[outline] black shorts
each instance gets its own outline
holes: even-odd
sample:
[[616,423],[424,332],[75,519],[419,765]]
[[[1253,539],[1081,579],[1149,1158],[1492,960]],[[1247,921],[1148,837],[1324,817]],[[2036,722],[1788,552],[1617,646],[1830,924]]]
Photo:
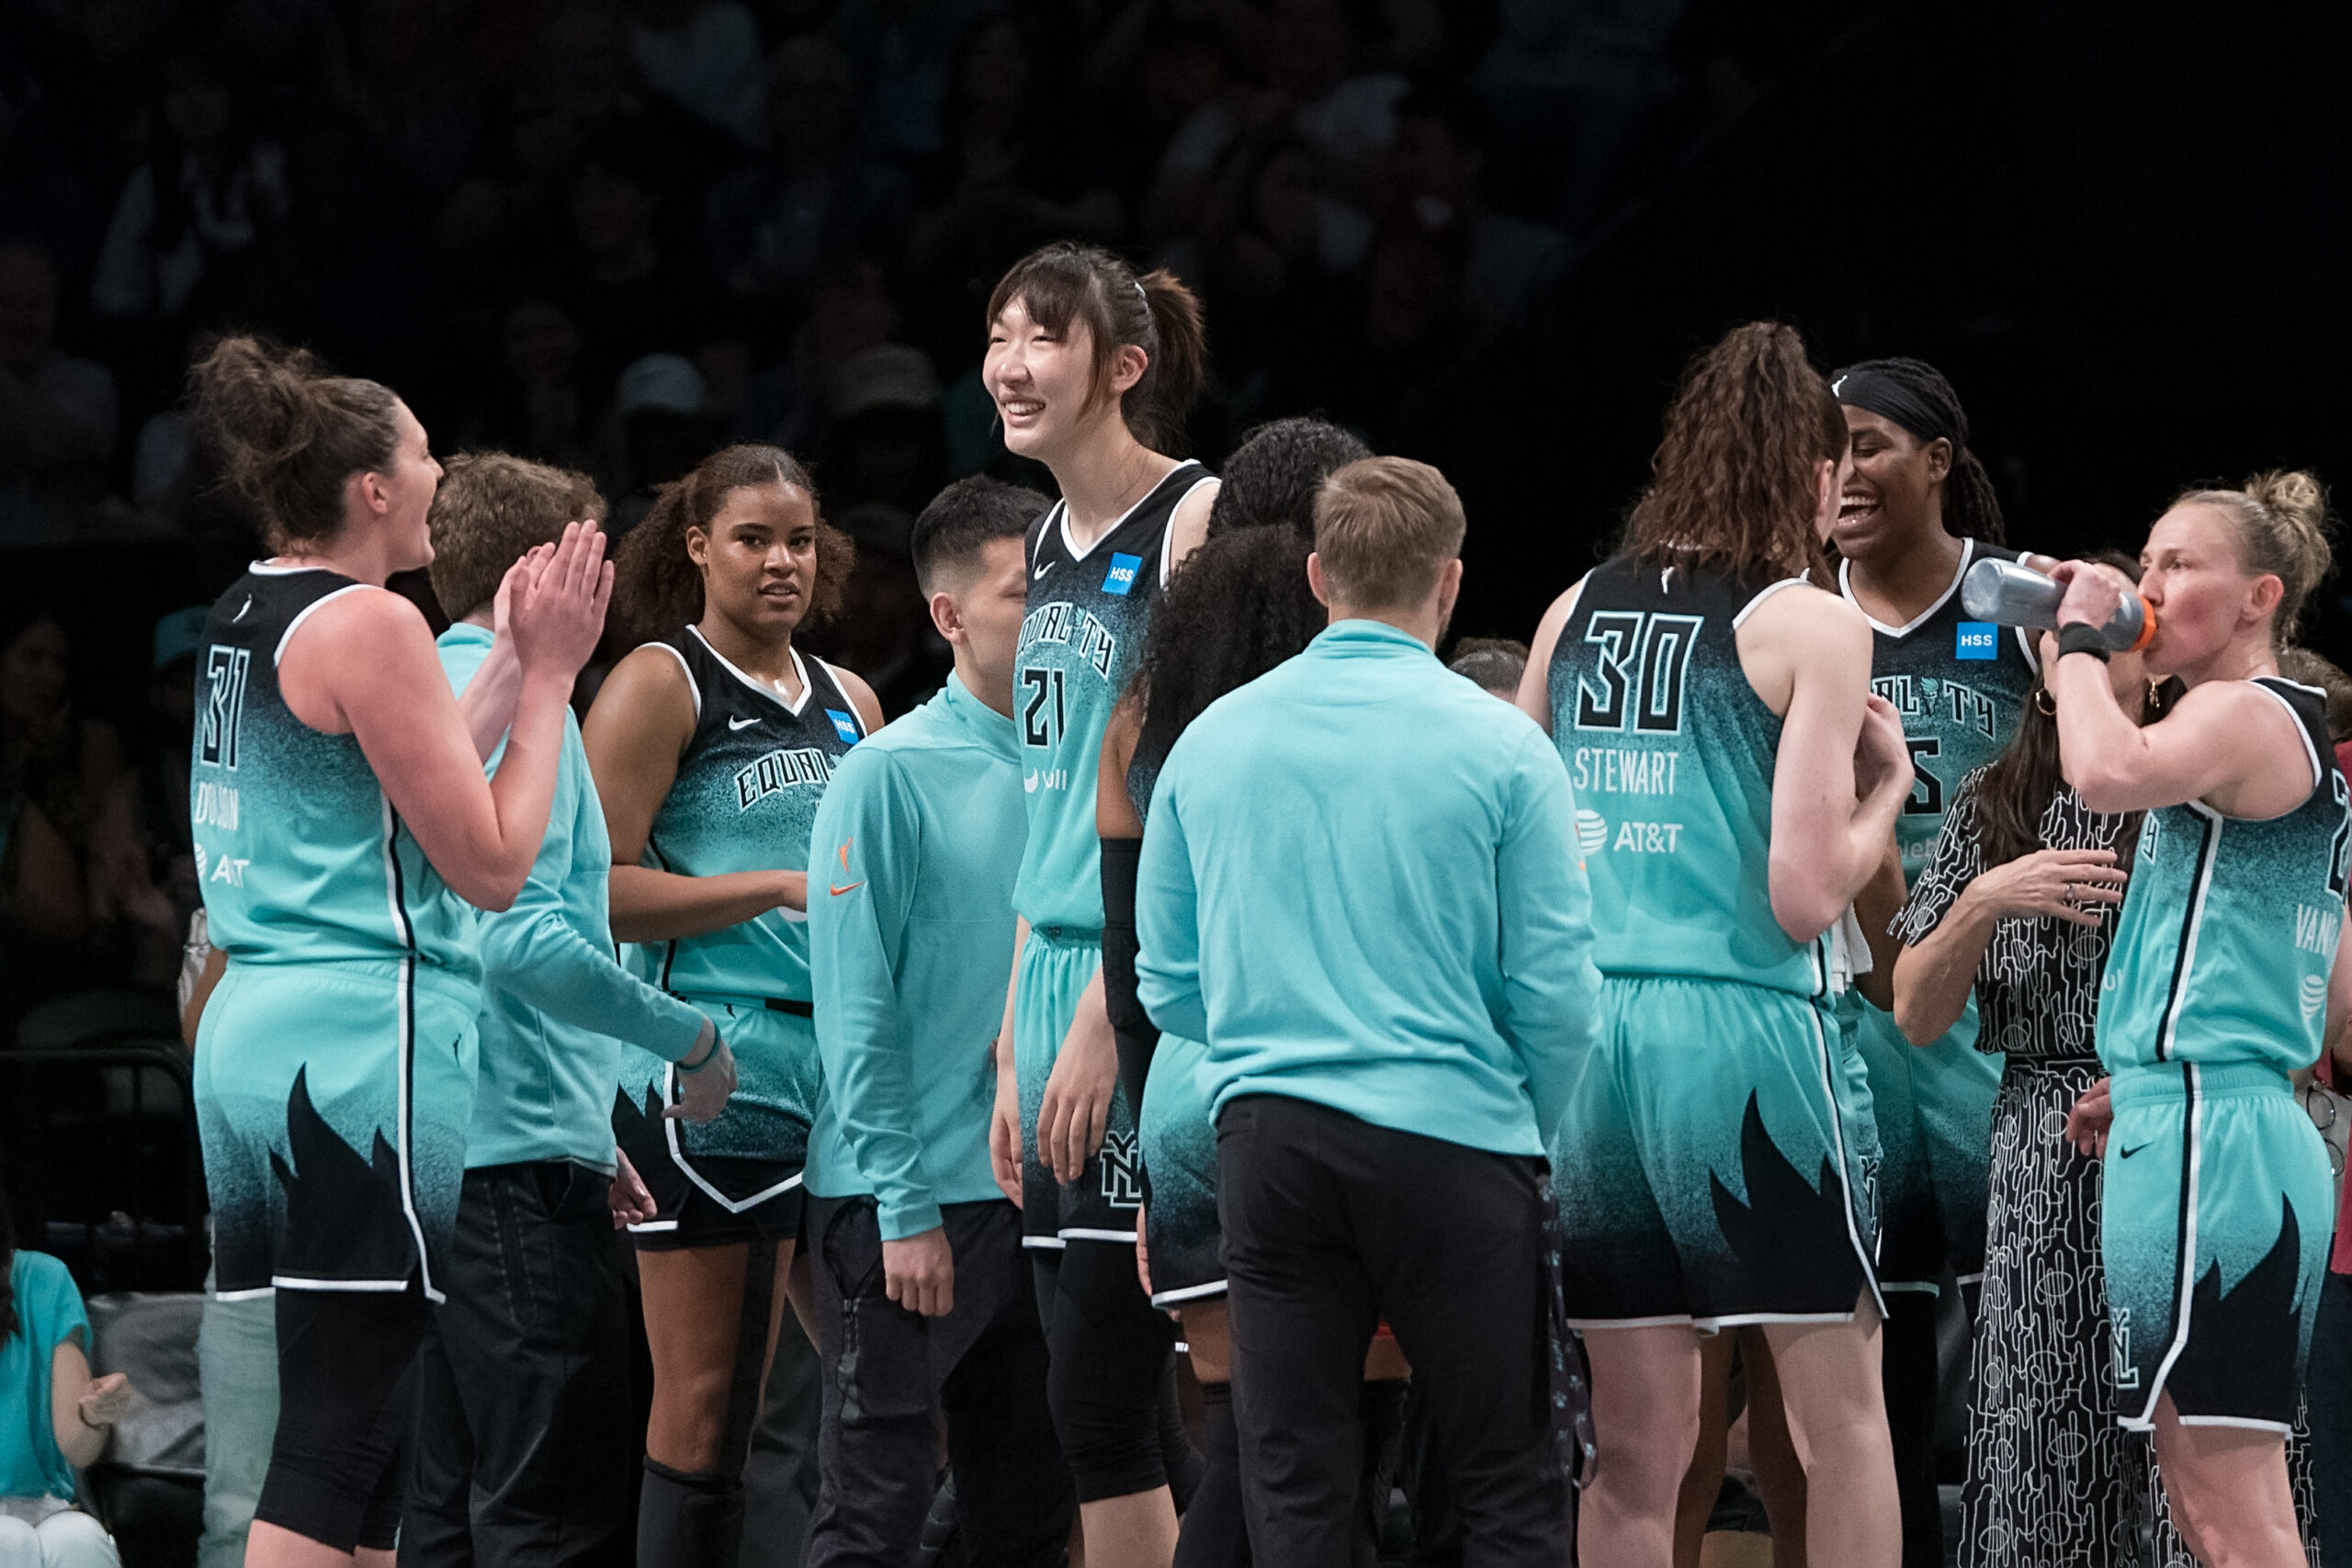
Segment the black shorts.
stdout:
[[414,1282],[402,1292],[277,1289],[275,1293],[279,1374],[279,1412],[269,1468],[254,1517],[343,1552],[362,1547],[387,1551],[396,1544],[404,1495],[413,1404],[413,1374],[432,1310]]
[[674,1134],[676,1122],[645,1115],[625,1094],[616,1097],[614,1122],[616,1143],[643,1180],[658,1209],[655,1220],[628,1227],[633,1244],[640,1251],[679,1250],[753,1242],[796,1242],[800,1233],[804,1203],[801,1162],[684,1154]]

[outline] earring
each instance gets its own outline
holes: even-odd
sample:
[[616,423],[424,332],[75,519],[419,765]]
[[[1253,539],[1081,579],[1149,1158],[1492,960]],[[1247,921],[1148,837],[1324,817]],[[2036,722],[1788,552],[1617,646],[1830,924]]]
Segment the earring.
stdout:
[[2147,682],[2147,692],[2143,712],[2156,705],[2160,699],[2161,686],[2154,678],[2148,678]]
[[2034,703],[2038,711],[2046,717],[2054,717],[2056,710],[2053,697],[2046,686],[2037,686],[2034,693]]

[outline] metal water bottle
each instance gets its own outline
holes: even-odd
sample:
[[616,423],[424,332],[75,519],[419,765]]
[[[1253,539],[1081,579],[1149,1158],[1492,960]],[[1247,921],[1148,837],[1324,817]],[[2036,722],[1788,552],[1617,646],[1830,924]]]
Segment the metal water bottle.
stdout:
[[[2065,592],[2064,586],[2037,571],[2007,560],[1987,558],[1973,564],[1963,578],[1961,599],[1970,616],[2003,625],[2045,630],[2055,629],[2057,614]],[[2153,607],[2135,592],[2125,596],[2112,617],[2101,630],[2106,647],[2120,652],[2143,648],[2156,625]]]

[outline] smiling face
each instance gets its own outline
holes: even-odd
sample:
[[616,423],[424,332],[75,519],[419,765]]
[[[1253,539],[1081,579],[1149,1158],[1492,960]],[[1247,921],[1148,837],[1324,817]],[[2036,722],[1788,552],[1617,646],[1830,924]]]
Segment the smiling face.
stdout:
[[2279,602],[2283,586],[2277,575],[2247,572],[2235,524],[2220,506],[2190,502],[2172,508],[2154,524],[2141,557],[2143,570],[2139,592],[2157,612],[2156,629],[2144,653],[2147,671],[2160,679],[2178,672],[2194,682],[2198,672],[2229,649],[2250,638],[2268,647],[2270,619]]
[[729,491],[707,528],[689,527],[685,536],[687,553],[703,575],[706,616],[721,615],[745,637],[771,645],[788,637],[807,615],[818,580],[818,516],[813,498],[803,489],[781,482],[740,486]]
[[1114,378],[1109,398],[1099,395],[1092,335],[1085,321],[1074,315],[1065,329],[1055,333],[1031,318],[1023,299],[1015,299],[1007,305],[991,328],[983,369],[984,383],[996,404],[1009,451],[1051,464],[1054,454],[1069,450],[1108,414],[1116,417],[1116,395],[1125,389]]
[[1842,408],[1851,437],[1852,467],[1843,480],[1836,528],[1831,536],[1841,555],[1859,560],[1917,539],[1922,532],[1942,530],[1940,490],[1951,465],[1951,444],[1941,438],[1924,443],[1906,429],[1883,415],[1849,404]]

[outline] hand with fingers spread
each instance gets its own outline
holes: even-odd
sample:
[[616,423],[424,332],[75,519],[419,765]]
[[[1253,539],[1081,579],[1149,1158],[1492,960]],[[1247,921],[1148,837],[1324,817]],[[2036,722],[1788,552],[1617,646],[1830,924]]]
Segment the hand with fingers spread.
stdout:
[[2120,907],[2128,874],[2117,865],[2117,855],[2110,850],[2064,850],[2044,849],[1995,867],[1977,877],[1964,894],[1999,918],[2051,917],[2084,928],[2097,928],[2109,910]]
[[1116,1048],[1099,976],[1083,995],[1049,1077],[1038,1116],[1040,1159],[1062,1184],[1079,1180],[1088,1161],[1102,1145],[1117,1075]]
[[899,1240],[883,1240],[882,1250],[887,1296],[906,1309],[928,1317],[942,1317],[952,1312],[954,1290],[953,1254],[943,1226],[938,1226]]
[[2111,1078],[2102,1077],[2085,1092],[2068,1112],[2064,1135],[2086,1157],[2103,1158],[2113,1122],[2113,1111],[2110,1096]]

